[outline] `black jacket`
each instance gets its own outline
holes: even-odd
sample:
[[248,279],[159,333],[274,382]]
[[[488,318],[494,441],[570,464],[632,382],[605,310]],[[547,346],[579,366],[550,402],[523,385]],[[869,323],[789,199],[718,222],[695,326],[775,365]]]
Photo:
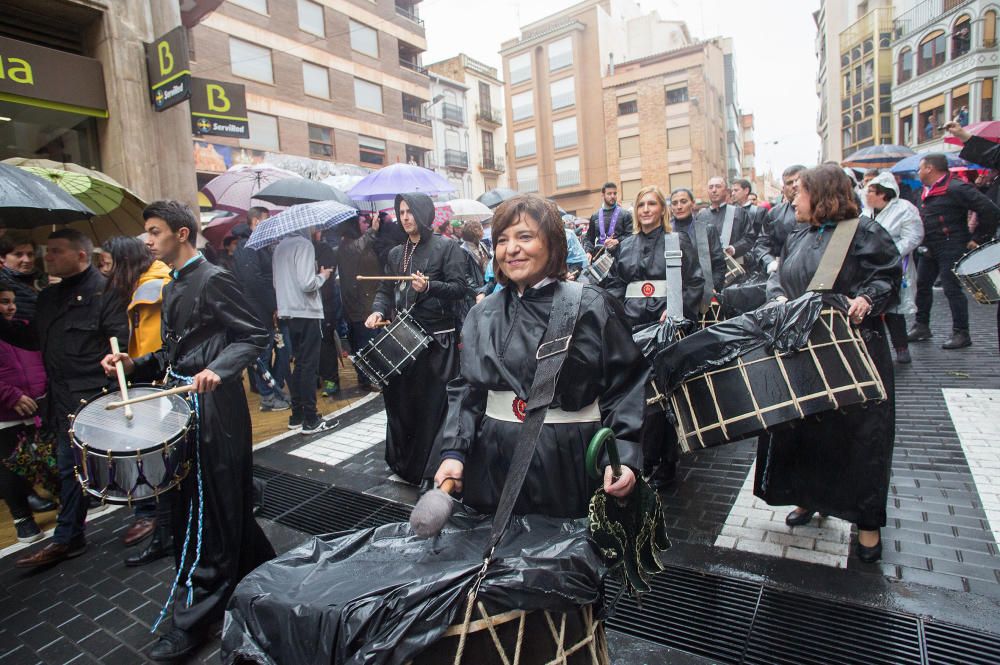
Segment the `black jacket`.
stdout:
[[[924,244],[929,245],[951,241],[957,242],[964,246],[971,240],[981,244],[991,239],[996,230],[1000,214],[1000,208],[972,185],[950,175],[946,191],[941,194],[925,197],[920,207],[920,213],[924,226]],[[968,232],[968,211],[976,211],[978,218],[978,225],[974,235]]]
[[[635,327],[646,323],[657,322],[667,306],[666,297],[650,298],[626,298],[626,290],[629,282],[664,279],[666,272],[664,253],[664,230],[660,227],[647,234],[642,232],[629,236],[622,241],[616,259],[604,287],[611,296],[623,304],[626,316],[631,326]],[[686,233],[679,233],[682,256],[681,274],[683,301],[683,314],[688,320],[696,321],[704,286],[704,276],[700,267],[695,246]]]
[[[961,158],[1000,172],[1000,144],[977,136],[972,136],[965,145],[960,153]],[[996,175],[983,193],[1000,207],[1000,176]]]
[[[733,206],[736,210],[734,218],[730,243],[734,249],[734,257],[739,258],[748,252],[753,246],[759,230],[754,228],[752,218],[744,208],[737,206]],[[733,204],[723,204],[714,210],[707,206],[697,214],[696,220],[709,223],[716,228],[720,240],[727,208]]]
[[795,217],[795,209],[790,201],[784,201],[768,212],[765,224],[751,252],[753,259],[761,270],[765,270],[770,263],[780,257],[787,238],[799,228],[807,225],[797,221]]
[[[633,227],[633,221],[632,214],[623,208],[621,208],[614,227],[608,230],[608,236],[620,240],[632,233]],[[599,248],[599,220],[601,208],[591,216],[587,232],[583,240],[583,245],[585,252],[592,254]],[[604,210],[606,227],[610,227],[613,211]]]
[[[695,248],[696,256],[699,256],[696,230],[695,225],[704,225],[707,229],[708,252],[711,264],[710,268],[715,292],[720,294],[725,285],[726,266],[724,250],[721,243],[719,231],[713,224],[700,221],[694,218],[689,218],[685,220],[674,218],[672,222],[674,230],[686,232]],[[704,274],[706,270],[706,266],[701,266],[699,258],[699,266]]]
[[36,273],[25,274],[14,271],[7,267],[2,267],[0,271],[0,281],[9,284],[15,293],[15,303],[17,308],[15,316],[16,319],[29,322],[33,320],[35,315],[38,293],[35,289]]
[[341,298],[346,318],[351,322],[363,322],[371,312],[373,303],[379,286],[378,282],[356,280],[357,275],[372,276],[382,274],[382,264],[375,251],[376,231],[370,228],[360,237],[343,236],[337,248],[337,262],[340,279]]
[[[407,275],[420,271],[429,279],[428,289],[421,293],[414,291],[411,282],[383,281],[372,305],[373,312],[379,312],[388,320],[396,312],[411,308],[411,315],[430,333],[456,327],[457,302],[466,297],[467,288],[462,250],[455,241],[434,234],[430,229],[434,216],[433,200],[423,194],[403,194],[396,197],[395,206],[398,219],[400,203],[405,199],[421,228],[421,239],[414,249],[408,242],[389,251],[386,275]],[[408,253],[412,248],[412,257],[405,271],[403,266],[404,250]]]
[[245,224],[237,224],[230,233],[239,238],[238,244],[233,256],[233,272],[243,289],[243,293],[257,316],[266,327],[270,329],[273,316],[277,308],[276,296],[273,281],[272,261],[273,247],[268,247],[257,250],[247,248],[246,243],[251,234],[249,226]]

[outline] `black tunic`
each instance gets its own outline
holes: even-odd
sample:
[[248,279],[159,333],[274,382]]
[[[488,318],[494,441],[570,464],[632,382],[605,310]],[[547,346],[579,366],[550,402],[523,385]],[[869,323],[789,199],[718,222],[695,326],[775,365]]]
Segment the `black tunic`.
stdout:
[[[617,257],[604,288],[617,300],[622,303],[629,323],[633,327],[658,321],[666,309],[667,301],[666,297],[635,298],[625,298],[628,283],[646,280],[661,280],[665,278],[666,272],[664,253],[664,230],[658,226],[653,232],[633,234],[621,241]],[[680,232],[679,237],[682,256],[681,273],[684,317],[696,321],[704,285],[704,277],[698,261],[697,250],[687,234]]]
[[[739,258],[748,252],[753,246],[759,231],[754,225],[748,211],[738,206],[734,206],[735,212],[731,235],[729,243],[734,249],[734,257]],[[709,207],[702,209],[695,218],[699,221],[711,224],[721,236],[728,207],[733,204],[722,204],[716,210]]]
[[[874,307],[861,326],[862,336],[883,381],[887,396],[885,401],[845,412],[831,411],[799,421],[792,427],[765,433],[759,439],[754,493],[772,505],[796,505],[857,523],[861,529],[875,529],[886,524],[886,504],[895,432],[894,381],[892,360],[880,315],[897,297],[902,277],[901,259],[889,234],[873,220],[862,218],[850,250],[832,291],[852,298],[863,294],[871,300]],[[793,233],[786,244],[778,271],[771,275],[768,285],[768,298],[784,295],[790,299],[803,295],[833,231],[806,226]]]
[[[544,424],[534,457],[514,512],[519,514],[538,513],[559,517],[585,517],[589,500],[598,483],[587,476],[584,466],[585,449],[594,433],[603,425],[614,429],[623,463],[636,470],[642,469],[642,454],[637,444],[642,420],[647,367],[631,337],[621,306],[601,288],[584,285],[580,314],[551,406],[574,412],[598,401],[602,423]],[[481,512],[495,512],[522,424],[485,417],[487,391],[513,391],[526,401],[537,365],[535,353],[550,319],[555,283],[518,295],[515,288],[507,288],[484,299],[471,310],[464,327],[460,374],[448,385],[449,409],[444,432],[443,453],[465,456],[464,484],[465,502]]]
[[791,234],[807,225],[796,220],[794,207],[790,201],[784,201],[769,212],[764,228],[756,240],[754,248],[751,253],[753,259],[761,270],[765,270],[770,263],[780,257],[786,241]]
[[[199,258],[174,273],[174,280],[164,287],[162,318],[163,348],[136,359],[135,378],[142,381],[163,378],[169,366],[177,376],[192,377],[207,367],[223,380],[215,391],[198,396],[200,418],[198,426],[199,441],[192,441],[191,459],[195,461],[194,446],[199,445],[204,501],[203,540],[200,559],[193,578],[194,602],[189,608],[183,600],[174,606],[174,625],[186,630],[206,628],[213,622],[222,619],[228,599],[242,577],[275,554],[253,515],[252,486],[252,437],[250,416],[242,381],[242,371],[260,355],[268,337],[243,295],[241,287],[230,273]],[[173,498],[172,526],[174,530],[175,564],[179,563],[191,506],[195,511],[193,523],[197,525],[197,470],[195,464]],[[196,553],[196,537],[192,534],[185,562],[184,581]],[[168,376],[170,384],[179,381]]]

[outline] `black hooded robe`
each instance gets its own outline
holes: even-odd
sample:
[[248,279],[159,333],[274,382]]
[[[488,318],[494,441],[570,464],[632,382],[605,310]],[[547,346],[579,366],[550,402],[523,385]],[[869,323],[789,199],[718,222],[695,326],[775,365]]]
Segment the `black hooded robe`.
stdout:
[[[897,299],[902,277],[901,260],[890,235],[875,221],[863,217],[832,292],[852,297],[867,296],[874,306],[860,327],[866,346],[883,381],[887,400],[843,412],[831,411],[798,421],[791,426],[764,433],[759,437],[754,493],[771,505],[794,505],[849,521],[868,531],[884,526],[895,430],[894,379],[892,359],[880,314]],[[784,294],[790,300],[802,295],[815,272],[832,232],[805,225],[788,237],[777,272],[773,273],[768,283],[768,300]]]
[[[408,482],[415,484],[433,477],[439,463],[430,457],[447,413],[447,384],[458,372],[458,336],[456,332],[456,306],[467,294],[463,251],[455,241],[433,234],[431,227],[435,212],[432,200],[424,194],[400,194],[394,199],[397,218],[401,201],[406,201],[421,228],[421,239],[414,249],[408,242],[393,248],[388,255],[387,275],[407,275],[420,271],[429,279],[429,288],[423,293],[414,292],[411,282],[384,281],[376,294],[372,309],[387,319],[406,309],[433,339],[430,344],[401,375],[390,380],[383,390],[387,419],[386,462],[395,473]],[[404,250],[408,255],[412,248],[412,257],[405,271],[403,266]]]
[[[602,427],[610,427],[615,433],[622,463],[639,472],[642,468],[642,454],[638,442],[642,419],[647,366],[633,340],[620,304],[599,287],[587,285],[584,289],[578,319],[558,381],[552,406],[575,412],[598,401],[602,422],[544,424],[529,470],[513,512],[517,514],[537,514],[574,518],[586,516],[591,496],[600,483],[587,475],[584,460],[591,437]],[[537,365],[536,352],[551,317],[555,281],[535,289],[529,288],[520,296],[512,286],[485,298],[471,310],[464,325],[460,375],[448,385],[448,416],[444,430],[442,455],[460,457],[464,462],[464,503],[483,513],[495,513],[522,424],[485,416],[488,391],[513,391],[521,399],[527,401]]]
[[[242,293],[241,287],[230,273],[200,257],[173,273],[175,279],[165,286],[162,313],[163,348],[136,359],[133,379],[145,381],[163,378],[169,368],[177,375],[190,378],[207,367],[223,380],[215,391],[197,396],[200,414],[197,430],[192,430],[189,442],[192,469],[171,498],[176,565],[180,565],[189,512],[193,510],[192,531],[174,607],[173,625],[187,631],[203,630],[223,617],[226,605],[238,582],[258,565],[274,557],[274,550],[254,517],[252,493],[252,442],[251,421],[242,381],[242,371],[259,356],[266,343],[266,333]],[[197,552],[198,494],[197,447],[200,460],[203,495],[202,546],[192,581],[195,602],[188,607],[184,585]],[[166,376],[169,385],[181,383],[176,377]]]

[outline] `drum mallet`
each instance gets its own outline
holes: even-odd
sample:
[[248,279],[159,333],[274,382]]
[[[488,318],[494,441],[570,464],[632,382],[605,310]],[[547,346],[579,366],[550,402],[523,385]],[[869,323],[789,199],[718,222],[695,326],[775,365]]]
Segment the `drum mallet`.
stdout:
[[[127,382],[122,361],[118,359],[115,363],[117,378],[123,403],[128,401]],[[110,338],[110,345],[113,354],[120,354],[120,349],[118,339],[114,336]],[[124,410],[125,417],[129,420],[133,420],[133,412],[130,406],[126,404]]]
[[442,483],[440,487],[427,492],[419,499],[410,516],[410,526],[414,533],[421,538],[430,538],[438,535],[446,524],[452,513],[454,503],[450,493],[455,489],[456,480],[449,478]]

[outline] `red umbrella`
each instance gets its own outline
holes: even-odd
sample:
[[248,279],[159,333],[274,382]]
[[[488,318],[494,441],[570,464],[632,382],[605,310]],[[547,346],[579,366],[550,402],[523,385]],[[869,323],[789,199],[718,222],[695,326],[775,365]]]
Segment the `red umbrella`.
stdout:
[[[972,134],[994,142],[1000,143],[1000,121],[983,121],[971,124],[964,128]],[[950,134],[943,140],[947,143],[960,146],[964,145],[962,141],[956,137]]]

